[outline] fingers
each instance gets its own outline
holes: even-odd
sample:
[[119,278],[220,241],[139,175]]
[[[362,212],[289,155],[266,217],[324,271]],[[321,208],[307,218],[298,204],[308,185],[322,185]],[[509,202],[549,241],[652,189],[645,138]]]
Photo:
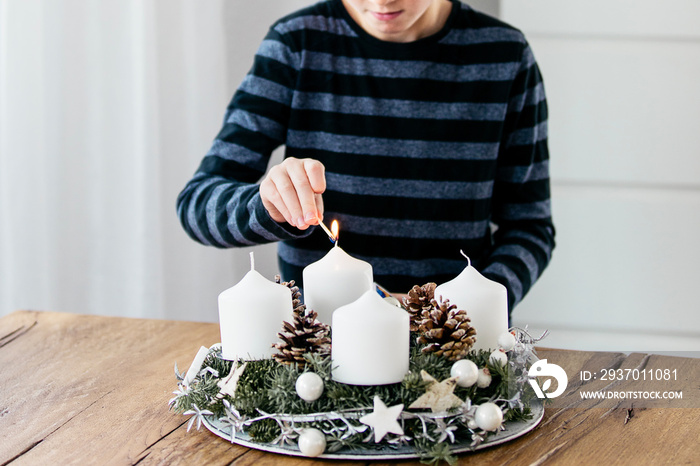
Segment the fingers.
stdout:
[[263,205],[273,220],[280,223],[285,221],[290,223],[291,216],[276,188],[274,183],[268,176],[261,182],[260,189],[260,194]]
[[305,171],[307,175],[309,183],[314,193],[321,194],[326,191],[325,167],[321,162],[311,159],[305,159],[303,162]]
[[321,194],[315,194],[316,207],[317,207],[318,214],[317,219],[319,221],[323,221],[324,207],[323,199]]
[[302,230],[318,223],[318,219],[323,215],[323,203],[320,195],[326,189],[325,174],[325,168],[320,162],[310,159],[302,159],[288,158],[280,164],[271,168],[268,174],[260,184],[260,193],[263,204],[273,219],[278,222],[284,221]]
[[306,171],[307,164],[303,162],[301,164],[295,163],[288,164],[287,171],[292,186],[283,186],[287,191],[282,193],[297,228],[304,229],[309,225],[316,221],[318,214],[315,201],[315,194]]

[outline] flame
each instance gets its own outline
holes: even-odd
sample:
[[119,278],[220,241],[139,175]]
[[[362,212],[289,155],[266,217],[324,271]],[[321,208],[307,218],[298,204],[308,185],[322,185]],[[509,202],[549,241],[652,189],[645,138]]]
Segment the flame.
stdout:
[[339,229],[338,221],[334,219],[331,225],[331,232],[335,241],[337,241],[338,237]]

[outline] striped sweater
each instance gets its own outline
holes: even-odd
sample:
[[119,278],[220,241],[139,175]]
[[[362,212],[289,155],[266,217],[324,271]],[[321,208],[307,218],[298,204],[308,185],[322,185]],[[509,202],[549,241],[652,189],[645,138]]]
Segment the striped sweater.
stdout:
[[279,266],[284,279],[301,283],[303,267],[323,257],[332,247],[326,235],[315,226],[304,232],[272,220],[261,203],[258,183],[265,173],[272,150],[284,144],[286,156],[317,159],[326,166],[327,190],[324,194],[325,221],[337,219],[341,227],[339,244],[351,255],[372,263],[375,281],[395,292],[407,292],[413,285],[451,280],[467,265],[459,250],[470,256],[473,265],[486,276],[507,286],[511,308],[522,299],[549,262],[554,244],[554,229],[551,221],[547,137],[547,109],[542,79],[530,48],[520,32],[455,0],[448,21],[439,33],[410,43],[384,42],[369,35],[351,19],[340,0],[325,0],[275,22],[260,47],[251,70],[227,107],[223,127],[194,175],[177,198],[177,212],[186,232],[196,241],[217,247],[237,247],[278,241]]

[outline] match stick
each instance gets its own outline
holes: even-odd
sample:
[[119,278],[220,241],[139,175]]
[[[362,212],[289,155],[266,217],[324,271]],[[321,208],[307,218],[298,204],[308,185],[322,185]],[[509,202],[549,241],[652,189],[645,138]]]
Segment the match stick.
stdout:
[[321,227],[329,237],[329,238],[335,245],[336,240],[331,231],[327,228],[323,222],[319,219],[319,224]]

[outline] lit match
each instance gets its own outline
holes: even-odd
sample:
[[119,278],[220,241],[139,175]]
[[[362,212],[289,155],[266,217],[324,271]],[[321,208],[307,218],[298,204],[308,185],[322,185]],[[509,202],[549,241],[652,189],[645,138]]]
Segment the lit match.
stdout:
[[324,231],[328,235],[331,242],[335,244],[337,242],[338,228],[338,224],[337,220],[333,220],[331,227],[333,231],[329,230],[321,220],[319,218],[319,224]]

